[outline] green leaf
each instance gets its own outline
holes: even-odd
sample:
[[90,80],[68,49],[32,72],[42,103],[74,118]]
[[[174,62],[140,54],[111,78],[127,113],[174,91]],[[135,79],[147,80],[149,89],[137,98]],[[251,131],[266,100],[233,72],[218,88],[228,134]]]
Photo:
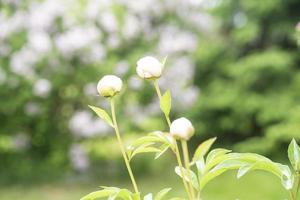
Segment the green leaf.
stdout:
[[159,137],[151,136],[148,135],[140,138],[139,138],[132,143],[129,147],[132,148],[136,148],[142,145],[151,144],[153,144],[157,142],[163,142],[162,139],[158,138]]
[[146,197],[145,195],[143,200],[153,200],[153,196],[152,193],[147,194]]
[[[177,165],[175,168],[175,173],[178,175],[182,178],[184,178],[187,182],[191,182],[193,187],[198,190],[199,189],[199,185],[197,177],[194,172],[190,170],[188,172],[188,170],[184,168],[180,169],[179,165],[178,167]],[[191,176],[191,178],[190,180],[189,175]],[[183,171],[183,175],[182,173]],[[187,173],[191,173],[189,174]]]
[[168,200],[185,200],[187,199],[176,197],[172,198]]
[[246,174],[247,173],[254,170],[262,170],[270,173],[273,174],[279,178],[280,178],[283,185],[287,190],[290,190],[293,186],[293,176],[288,166],[273,162],[267,158],[263,156],[257,154],[249,153],[232,153],[229,160],[226,161],[229,162],[233,160],[240,162],[244,162],[245,164],[240,167],[238,173],[237,177],[239,178]]
[[141,200],[140,193],[133,193],[132,196],[132,200]]
[[[138,146],[128,146],[127,149],[127,154],[130,161],[135,155],[143,153],[150,153],[157,152],[160,150],[154,147],[151,146],[155,144],[154,142],[144,142],[144,143]],[[158,150],[156,150],[152,149],[154,148]]]
[[161,61],[162,69],[164,69],[168,56],[165,56],[163,60]]
[[281,171],[280,168],[278,168],[277,164],[273,162],[269,161],[259,161],[252,164],[247,164],[243,166],[239,169],[237,177],[239,178],[246,174],[247,173],[254,170],[261,170],[269,172],[279,177],[283,176]]
[[157,194],[154,199],[155,200],[163,200],[163,199],[171,189],[172,188],[166,188],[164,189],[157,193]]
[[142,153],[156,153],[155,159],[159,158],[160,156],[170,148],[174,151],[175,147],[175,140],[168,134],[158,131],[150,133],[146,136],[142,137],[138,139],[129,146],[127,148],[127,154],[129,158],[130,159],[131,159],[136,155]]
[[220,175],[229,170],[237,169],[246,164],[248,163],[240,161],[234,160],[225,160],[225,161],[221,163],[205,174],[200,180],[200,190],[202,190],[206,185],[209,182]]
[[204,158],[203,158],[200,160],[196,161],[196,165],[198,173],[198,177],[199,179],[204,175],[205,171],[205,166],[206,168]]
[[112,127],[114,127],[114,126],[112,122],[111,118],[107,113],[106,111],[98,107],[93,106],[89,105],[90,108],[101,118],[109,125]]
[[168,89],[162,97],[160,101],[160,107],[163,112],[166,116],[169,116],[171,108],[171,94],[169,90]]
[[141,146],[139,147],[132,152],[129,158],[130,161],[135,155],[143,153],[156,153],[161,152],[160,149],[156,148],[156,147]]
[[294,177],[290,169],[287,165],[283,165],[279,163],[276,163],[277,166],[281,172],[282,176],[281,174],[281,182],[283,186],[284,186],[286,190],[291,190],[293,188],[294,182]]
[[161,142],[164,143],[169,144],[169,145],[174,152],[175,150],[176,141],[169,133],[159,132],[161,131],[157,131],[153,132],[148,135],[153,136],[154,136],[161,139]]
[[[281,171],[279,167],[278,168],[277,163],[272,162],[271,160],[265,157],[258,154],[252,153],[229,153],[231,154],[226,154],[228,155],[227,160],[222,163],[236,161],[237,162],[245,163],[245,165],[252,165],[252,167],[248,170],[256,170],[254,169],[263,170],[272,173],[277,176],[280,177],[281,175]],[[221,165],[223,163],[217,166],[217,167]],[[243,167],[244,165],[240,166]]]
[[296,139],[293,139],[290,144],[288,148],[288,156],[291,164],[295,171],[299,171],[300,169],[300,149],[296,141],[294,140]]
[[218,149],[215,149],[208,153],[206,160],[206,164],[207,163],[213,162],[212,161],[220,156],[222,156],[226,154],[231,152],[231,150],[220,148],[216,148]]
[[[128,200],[132,200],[134,195],[136,194],[131,194],[133,193],[126,189],[122,189],[115,187],[110,187],[102,186],[103,190],[101,191],[107,191],[109,193],[109,197],[106,199],[110,200],[119,199]],[[96,197],[99,198],[103,198],[101,197]],[[104,195],[103,197],[105,197]]]
[[93,199],[108,197],[114,193],[114,191],[110,190],[109,190],[103,189],[105,190],[96,191],[89,194],[80,199],[81,200],[95,200]]
[[266,171],[272,173],[277,176],[281,177],[282,176],[282,172],[276,163],[269,161],[258,161],[260,162],[256,162],[251,169],[252,170],[256,169],[257,170],[261,170]]
[[175,140],[171,137],[167,137],[171,135],[164,133],[160,131],[156,131],[151,133],[150,133],[146,136],[144,136],[140,138],[133,142],[130,146],[131,147],[135,148],[146,143],[167,143],[171,145],[173,145],[175,144]]
[[118,191],[117,196],[118,197],[124,200],[132,200],[132,194],[129,190],[125,189],[120,189],[122,190]]
[[226,155],[229,155],[230,159],[235,159],[247,162],[252,163],[260,161],[268,161],[272,162],[271,160],[261,155],[253,153],[231,153]]
[[118,194],[116,193],[114,194],[113,194],[110,196],[109,197],[107,200],[115,200],[118,196]]
[[253,168],[253,164],[247,164],[245,165],[240,167],[238,171],[237,176],[238,179],[245,175],[247,173]]
[[160,151],[161,152],[157,152],[155,156],[155,159],[157,159],[162,155],[169,149],[170,145],[168,144],[164,144],[159,147]]
[[217,165],[226,160],[230,159],[234,159],[235,157],[235,156],[231,154],[227,154],[231,151],[229,150],[221,150],[216,149],[216,151],[211,151],[207,157],[206,161],[205,172],[209,171],[210,170]]
[[209,150],[213,143],[215,142],[216,138],[216,137],[209,139],[200,144],[197,148],[195,152],[192,160],[193,160],[194,163],[196,161],[202,159]]

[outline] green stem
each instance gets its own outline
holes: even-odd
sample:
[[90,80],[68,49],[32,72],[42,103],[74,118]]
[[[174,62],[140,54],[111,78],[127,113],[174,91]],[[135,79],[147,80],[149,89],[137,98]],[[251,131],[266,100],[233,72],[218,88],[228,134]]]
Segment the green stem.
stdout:
[[295,198],[293,194],[293,191],[291,190],[289,190],[290,199],[293,200],[295,200]]
[[198,200],[202,200],[200,196],[200,192],[198,192],[197,200],[198,198]]
[[189,153],[188,149],[187,142],[186,140],[181,140],[181,143],[183,152],[185,167],[187,171],[187,175],[190,181],[189,180],[189,185],[191,193],[192,198],[194,199],[195,195],[194,190],[192,183],[192,177],[190,171],[190,167],[189,162],[190,164],[189,157]]
[[[159,98],[160,101],[162,97],[161,91],[158,84],[158,80],[156,79],[153,81],[156,92]],[[171,122],[169,116],[164,115],[166,116],[165,117],[169,127],[171,126]]]
[[185,179],[184,180],[184,175],[183,166],[179,150],[177,143],[177,140],[176,142],[175,149],[175,153],[178,165],[179,165],[179,168],[182,175],[182,178],[185,189],[188,195],[190,200],[193,200],[191,193],[189,189],[189,187]]
[[121,151],[127,168],[128,172],[134,188],[135,192],[135,193],[139,193],[139,192],[134,176],[130,165],[129,160],[126,153],[122,140],[120,134],[116,118],[115,109],[114,99],[112,97],[110,101],[111,107],[111,111],[113,123],[115,131],[119,145]]
[[294,194],[295,198],[296,199],[297,199],[299,190],[300,182],[300,178],[298,173],[297,171],[296,180],[297,184],[296,187],[295,196]]
[[[184,173],[183,166],[181,158],[180,153],[177,142],[176,140],[175,146],[175,150],[174,152],[176,156],[177,162],[179,166],[180,171],[182,175],[183,176]],[[153,82],[156,92],[158,96],[159,100],[161,100],[162,96],[161,91],[158,84],[158,80],[156,78]],[[190,200],[194,200],[191,194],[187,183],[184,177],[182,177],[183,182],[185,189],[188,195]],[[169,116],[165,115],[165,118],[170,129],[171,123]]]

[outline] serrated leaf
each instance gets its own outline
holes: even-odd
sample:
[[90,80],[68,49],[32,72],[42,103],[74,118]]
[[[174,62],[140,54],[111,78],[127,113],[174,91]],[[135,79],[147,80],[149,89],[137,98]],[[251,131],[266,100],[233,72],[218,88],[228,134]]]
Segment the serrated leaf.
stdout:
[[166,116],[169,116],[171,108],[171,94],[169,90],[167,90],[162,97],[160,101],[160,107],[163,112]]
[[93,106],[89,105],[90,108],[101,118],[109,125],[112,127],[114,127],[113,123],[110,116],[108,115],[106,111],[98,107]]
[[194,162],[198,160],[202,159],[209,150],[213,143],[215,142],[216,138],[216,137],[209,139],[200,144],[197,148],[194,154],[192,161]]
[[164,189],[157,193],[157,194],[154,199],[155,200],[163,200],[163,199],[171,189],[172,188],[166,188]]
[[295,171],[299,171],[300,169],[300,149],[296,141],[295,140],[294,138],[289,145],[288,150],[288,157],[292,166],[293,167]]
[[[188,182],[192,183],[192,186],[197,190],[199,189],[199,185],[197,177],[193,171],[189,170],[189,171],[186,169],[182,167],[181,169],[178,165],[176,168],[175,166],[175,173],[179,176],[184,179]],[[189,174],[187,173],[190,173],[191,179],[189,178]],[[182,173],[183,171],[183,175]]]

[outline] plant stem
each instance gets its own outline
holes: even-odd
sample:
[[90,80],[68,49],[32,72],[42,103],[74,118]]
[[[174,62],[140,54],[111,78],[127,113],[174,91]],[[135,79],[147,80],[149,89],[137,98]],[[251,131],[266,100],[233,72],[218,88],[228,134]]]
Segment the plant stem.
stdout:
[[293,194],[293,191],[291,190],[289,190],[290,199],[293,200],[295,200],[295,198]]
[[296,198],[294,199],[297,199],[299,190],[300,182],[300,178],[298,172],[296,172],[296,184],[297,182],[296,186],[295,190],[296,189],[294,197]]
[[[160,101],[162,97],[161,91],[158,84],[158,80],[156,79],[153,81],[154,85],[154,86],[156,90],[156,92],[159,98]],[[165,117],[169,127],[171,126],[171,122],[169,116],[164,115],[166,116]]]
[[192,183],[192,178],[190,170],[190,167],[189,162],[190,164],[189,157],[189,153],[188,149],[187,142],[186,140],[181,140],[181,143],[183,152],[185,167],[186,168],[188,177],[190,181],[189,184],[192,198],[194,199],[195,195],[194,190]]
[[177,143],[177,140],[176,142],[175,149],[175,153],[176,157],[179,167],[180,171],[182,175],[182,178],[185,189],[188,195],[190,200],[195,200],[192,198],[191,191],[190,193],[189,187],[184,177],[183,165],[182,162],[179,150]]
[[[182,175],[182,178],[185,189],[188,195],[190,200],[194,200],[190,192],[187,182],[184,178],[183,174],[184,174],[183,166],[181,158],[180,153],[177,142],[176,140],[175,147],[175,152],[174,152],[176,156],[177,162],[179,166],[180,171]],[[162,97],[161,92],[161,91],[158,84],[158,80],[157,79],[153,81],[154,86],[159,99],[160,101]],[[165,115],[165,118],[170,129],[171,123],[169,116]]]
[[115,131],[119,145],[121,151],[129,174],[131,180],[135,191],[135,193],[139,193],[139,192],[134,176],[130,165],[129,160],[126,153],[122,140],[120,134],[116,118],[115,109],[114,99],[112,97],[110,100],[111,107],[111,111],[113,123]]
[[289,190],[289,195],[291,200],[296,200],[298,196],[299,189],[300,183],[300,179],[299,174],[296,170],[295,177],[295,181],[292,189]]

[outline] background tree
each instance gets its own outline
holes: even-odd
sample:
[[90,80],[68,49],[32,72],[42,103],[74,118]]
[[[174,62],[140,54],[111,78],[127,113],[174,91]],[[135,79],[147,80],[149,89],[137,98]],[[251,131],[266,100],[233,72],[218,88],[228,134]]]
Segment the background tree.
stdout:
[[224,0],[214,2],[218,5],[211,10],[219,24],[219,33],[205,37],[196,54],[197,70],[194,82],[201,87],[201,97],[193,115],[198,121],[198,126],[204,134],[212,135],[217,133],[221,141],[240,142],[235,146],[237,150],[269,153],[283,143],[287,142],[293,137],[300,139],[300,67],[300,59],[295,38],[295,27],[300,17],[300,2],[295,0],[282,1],[278,0],[256,1],[247,0],[239,1]]

